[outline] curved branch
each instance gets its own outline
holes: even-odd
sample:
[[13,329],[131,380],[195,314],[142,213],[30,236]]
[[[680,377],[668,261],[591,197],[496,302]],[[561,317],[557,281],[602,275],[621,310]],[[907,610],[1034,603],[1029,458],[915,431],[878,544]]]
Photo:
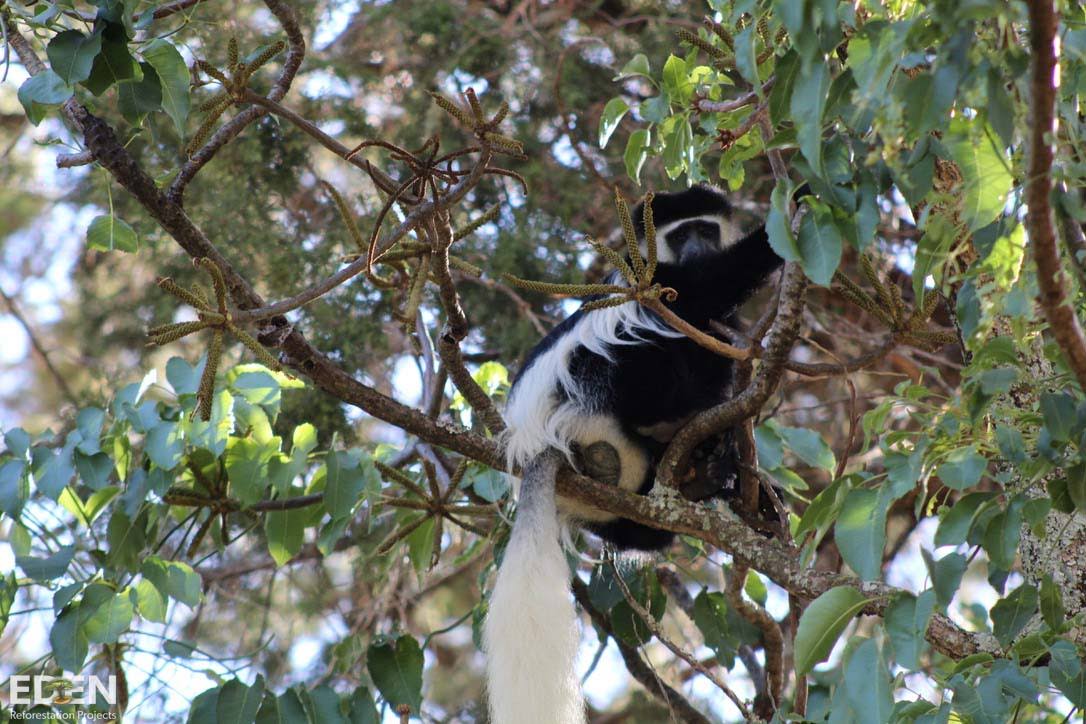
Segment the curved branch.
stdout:
[[1030,44],[1032,52],[1031,85],[1031,104],[1032,114],[1029,139],[1029,158],[1025,196],[1027,208],[1025,223],[1037,267],[1040,290],[1039,300],[1051,331],[1081,387],[1086,389],[1086,336],[1074,310],[1068,300],[1067,279],[1063,271],[1058,248],[1053,209],[1050,202],[1052,187],[1051,169],[1054,156],[1054,139],[1056,131],[1055,105],[1058,82],[1058,48],[1056,36],[1058,15],[1052,0],[1032,0],[1027,4],[1030,21]]
[[[195,152],[183,166],[177,176],[170,185],[167,195],[170,200],[180,206],[183,202],[184,190],[196,175],[214,156],[224,146],[235,138],[248,126],[267,112],[261,108],[251,107],[244,110],[217,130],[205,144]],[[288,51],[279,75],[268,95],[268,100],[277,101],[285,97],[299,69],[305,54],[305,40],[293,10],[281,0],[264,0],[265,4],[279,22],[287,36]]]

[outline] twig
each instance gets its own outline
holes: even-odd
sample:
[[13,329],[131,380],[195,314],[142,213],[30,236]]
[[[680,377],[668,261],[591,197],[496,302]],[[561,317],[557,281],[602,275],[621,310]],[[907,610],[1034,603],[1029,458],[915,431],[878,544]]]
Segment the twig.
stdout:
[[784,638],[779,624],[764,608],[746,600],[742,596],[743,586],[749,571],[749,567],[739,564],[734,564],[728,576],[725,591],[725,596],[730,604],[742,617],[761,631],[766,660],[765,667],[769,700],[773,710],[781,705],[784,682]]
[[19,324],[27,335],[33,348],[64,397],[72,404],[78,406],[79,400],[69,386],[66,379],[54,365],[45,348],[35,331],[17,305],[14,299],[0,288],[0,295],[12,316]]
[[739,710],[745,720],[750,720],[750,712],[746,705],[728,685],[690,653],[686,651],[672,641],[663,632],[658,623],[652,615],[632,594],[612,558],[609,563],[613,570],[615,582],[621,591],[627,603],[637,616],[641,618],[653,634],[674,654],[705,677],[726,695]]
[[1053,211],[1049,200],[1052,188],[1051,167],[1053,162],[1056,127],[1055,105],[1057,84],[1058,47],[1056,38],[1058,15],[1052,0],[1031,0],[1027,5],[1030,22],[1030,42],[1032,61],[1030,85],[1031,111],[1028,164],[1025,198],[1027,209],[1025,224],[1038,270],[1039,300],[1050,328],[1080,386],[1086,390],[1086,337],[1074,309],[1067,301],[1067,281],[1060,260]]
[[676,716],[688,724],[709,724],[709,719],[695,709],[683,695],[661,680],[656,674],[641,658],[636,648],[628,645],[614,633],[610,618],[606,613],[600,611],[592,604],[587,585],[575,575],[571,581],[574,596],[580,606],[588,613],[596,627],[608,634],[616,644],[628,671],[643,687],[659,700]]
[[[251,107],[245,109],[217,130],[189,159],[182,167],[170,186],[166,194],[170,201],[182,206],[184,190],[201,169],[211,160],[220,149],[239,135],[248,126],[267,112],[261,108]],[[280,73],[267,97],[272,102],[281,100],[289,90],[305,55],[305,40],[293,10],[281,0],[264,0],[265,4],[282,26],[287,36],[288,51],[281,68]]]

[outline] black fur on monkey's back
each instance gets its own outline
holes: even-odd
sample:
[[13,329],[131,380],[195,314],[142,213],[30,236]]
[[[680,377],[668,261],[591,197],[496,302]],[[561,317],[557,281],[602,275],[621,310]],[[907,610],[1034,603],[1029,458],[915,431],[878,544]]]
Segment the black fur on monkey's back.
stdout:
[[[568,360],[572,376],[593,392],[593,407],[614,413],[625,434],[637,442],[650,454],[651,464],[638,492],[645,495],[653,487],[656,464],[667,445],[638,431],[663,423],[682,421],[727,399],[731,393],[733,362],[702,347],[687,337],[670,337],[643,330],[643,343],[612,346],[611,361],[579,346]],[[771,248],[763,225],[724,249],[704,253],[685,263],[659,263],[652,281],[677,290],[677,300],[666,304],[672,311],[702,331],[712,334],[711,319],[734,325],[736,311],[783,261]],[[712,215],[731,217],[731,208],[724,196],[713,188],[698,186],[684,191],[658,194],[653,198],[654,226],[658,229],[679,220]],[[623,519],[587,525],[591,530],[621,549],[657,550],[671,543],[673,534]],[[733,434],[730,430],[725,441],[732,453],[712,466],[720,484],[705,497],[734,494],[739,469]],[[521,371],[574,327],[585,313],[580,310],[556,327],[532,352]],[[639,203],[633,214],[639,237],[643,237],[642,207]]]

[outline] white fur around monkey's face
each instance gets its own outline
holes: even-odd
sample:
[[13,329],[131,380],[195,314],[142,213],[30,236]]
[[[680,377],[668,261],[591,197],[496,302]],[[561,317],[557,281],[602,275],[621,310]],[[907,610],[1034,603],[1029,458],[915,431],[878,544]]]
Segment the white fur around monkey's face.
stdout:
[[[661,263],[687,263],[695,260],[699,256],[727,248],[741,237],[741,233],[730,218],[718,215],[704,215],[695,217],[682,219],[657,227],[657,261]],[[648,253],[647,241],[642,239],[639,245],[641,255],[647,259]]]

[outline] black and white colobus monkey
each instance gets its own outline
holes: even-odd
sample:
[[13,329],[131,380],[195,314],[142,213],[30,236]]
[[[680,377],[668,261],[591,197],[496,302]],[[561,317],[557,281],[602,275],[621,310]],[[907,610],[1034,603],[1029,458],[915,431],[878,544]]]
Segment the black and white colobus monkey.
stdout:
[[[488,656],[488,693],[493,724],[577,724],[584,721],[584,705],[574,667],[579,637],[568,582],[570,573],[562,547],[560,517],[585,527],[621,549],[658,550],[669,544],[673,535],[555,495],[555,477],[563,456],[584,471],[586,458],[601,448],[618,456],[613,482],[626,490],[646,495],[654,484],[656,461],[677,430],[692,416],[728,398],[733,363],[693,342],[635,302],[571,315],[534,347],[514,382],[506,408],[508,462],[522,467],[517,517],[490,600],[483,636]],[[705,185],[654,196],[652,209],[658,242],[658,266],[653,280],[679,292],[670,309],[699,329],[710,333],[710,320],[727,320],[782,262],[769,246],[764,226],[744,236],[737,232],[730,205],[722,193]],[[643,256],[647,253],[641,204],[633,213]]]

